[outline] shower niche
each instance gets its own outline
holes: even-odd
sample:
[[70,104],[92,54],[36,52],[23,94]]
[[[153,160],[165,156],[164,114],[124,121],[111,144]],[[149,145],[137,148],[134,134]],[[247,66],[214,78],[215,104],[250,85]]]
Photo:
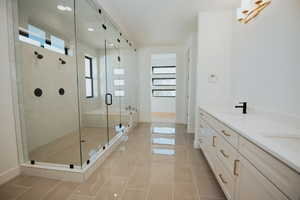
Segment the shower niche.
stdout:
[[[94,0],[60,0],[56,1],[42,0],[14,0],[13,5],[15,36],[16,67],[19,107],[18,107],[21,125],[19,148],[22,153],[22,169],[24,173],[40,174],[47,174],[48,170],[54,169],[60,173],[56,177],[61,177],[66,172],[73,174],[77,172],[79,181],[86,177],[84,173],[105,158],[121,140],[123,135],[136,126],[138,113],[135,87],[136,83],[132,77],[137,77],[136,53],[128,40],[108,17],[101,7]],[[33,170],[41,170],[38,173]]]

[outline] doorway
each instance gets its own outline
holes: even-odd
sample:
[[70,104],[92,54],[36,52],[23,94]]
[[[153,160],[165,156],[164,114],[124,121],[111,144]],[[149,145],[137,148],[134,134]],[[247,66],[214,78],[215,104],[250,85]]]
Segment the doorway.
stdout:
[[155,54],[151,55],[151,114],[152,122],[169,122],[176,123],[176,54],[172,53],[165,53],[163,54]]

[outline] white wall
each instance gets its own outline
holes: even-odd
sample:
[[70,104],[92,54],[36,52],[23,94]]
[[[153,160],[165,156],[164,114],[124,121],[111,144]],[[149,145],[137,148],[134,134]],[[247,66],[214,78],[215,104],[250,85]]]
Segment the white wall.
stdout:
[[234,37],[232,50],[233,54],[232,63],[233,78],[232,87],[235,101],[242,99],[248,101],[250,106],[259,109],[293,115],[300,117],[300,81],[299,77],[300,71],[300,25],[299,21],[300,17],[300,0],[273,0],[271,5],[263,11],[263,13],[254,21],[245,26],[235,22],[233,36]]
[[[224,11],[199,13],[199,35],[199,55],[198,78],[198,105],[204,103],[204,104],[211,103],[215,104],[228,103],[232,106],[239,101],[244,100],[248,101],[251,108],[297,116],[300,117],[300,109],[299,105],[300,95],[300,79],[298,78],[300,71],[300,59],[299,55],[300,45],[300,24],[298,20],[300,17],[300,2],[297,0],[289,0],[285,1],[277,0],[273,0],[271,6],[267,8],[253,21],[246,25],[238,23],[235,17],[235,11]],[[212,84],[208,82],[208,76],[213,73],[216,74],[218,79],[216,83]]]
[[186,42],[185,49],[185,59],[186,65],[188,68],[188,75],[189,79],[187,81],[187,89],[188,95],[186,96],[189,96],[187,100],[188,117],[187,124],[187,132],[189,133],[193,133],[195,128],[195,115],[196,99],[197,91],[196,93],[197,84],[196,80],[197,76],[196,75],[197,71],[198,57],[197,50],[198,52],[197,35],[198,37],[197,32],[192,32],[189,36]]
[[151,112],[168,113],[176,113],[176,98],[162,97],[152,97],[151,104]]
[[0,33],[0,56],[0,91],[1,95],[0,108],[0,116],[1,126],[0,133],[1,137],[0,142],[0,185],[19,173],[18,162],[18,155],[16,141],[15,125],[12,95],[11,78],[11,67],[9,60],[9,48],[7,20],[8,20],[6,6],[6,1],[0,1],[0,22],[1,26]]
[[[19,85],[21,92],[19,93],[21,98],[24,112],[25,129],[28,151],[30,152],[41,146],[49,143],[67,134],[74,133],[74,138],[79,136],[79,116],[77,100],[77,74],[75,60],[75,56],[67,56],[39,47],[34,46],[21,42],[17,42],[20,49],[20,54],[17,55],[20,63],[18,67],[19,69]],[[37,88],[41,88],[44,94],[40,97],[36,97],[33,91]],[[39,60],[34,54],[35,50],[44,56],[44,58]],[[63,96],[59,95],[58,90],[60,88],[65,88],[65,93]],[[65,59],[66,63],[65,65],[60,64],[59,58]]]
[[[172,113],[176,113],[176,98],[172,97],[153,97],[151,94],[151,112],[159,112]],[[151,62],[150,69],[151,67],[152,66],[176,66],[176,54],[168,54],[164,53],[166,54],[155,54],[151,55]],[[174,75],[170,75],[172,76],[168,76],[166,77],[174,78]],[[151,76],[155,77],[154,75]]]
[[145,47],[138,49],[138,57],[139,79],[139,109],[140,113],[139,120],[141,122],[151,122],[151,54],[172,53],[176,53],[177,73],[177,84],[176,88],[177,92],[176,101],[176,123],[186,123],[186,97],[185,99],[186,93],[186,71],[184,63],[184,46],[170,46],[168,47]]
[[[232,11],[216,11],[214,12],[200,12],[198,18],[198,60],[197,83],[197,94],[198,104],[212,104],[214,105],[222,103],[228,103],[231,98],[231,59],[232,37],[232,32],[234,16]],[[209,81],[210,75],[215,75],[217,80],[214,82]]]

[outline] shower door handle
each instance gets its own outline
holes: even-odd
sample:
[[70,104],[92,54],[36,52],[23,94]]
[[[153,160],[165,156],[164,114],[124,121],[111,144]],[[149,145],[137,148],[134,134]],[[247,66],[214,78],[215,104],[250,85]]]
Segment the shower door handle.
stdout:
[[105,97],[105,101],[106,105],[112,105],[112,94],[108,93],[107,93]]

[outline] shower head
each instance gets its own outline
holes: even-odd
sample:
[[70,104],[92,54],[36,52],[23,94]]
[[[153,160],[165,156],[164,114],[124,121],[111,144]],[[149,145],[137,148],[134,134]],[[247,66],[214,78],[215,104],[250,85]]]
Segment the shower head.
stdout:
[[59,62],[60,61],[62,65],[66,64],[66,61],[61,58],[59,58]]
[[36,50],[34,53],[37,57],[39,59],[43,59],[44,56],[43,55],[38,53]]

